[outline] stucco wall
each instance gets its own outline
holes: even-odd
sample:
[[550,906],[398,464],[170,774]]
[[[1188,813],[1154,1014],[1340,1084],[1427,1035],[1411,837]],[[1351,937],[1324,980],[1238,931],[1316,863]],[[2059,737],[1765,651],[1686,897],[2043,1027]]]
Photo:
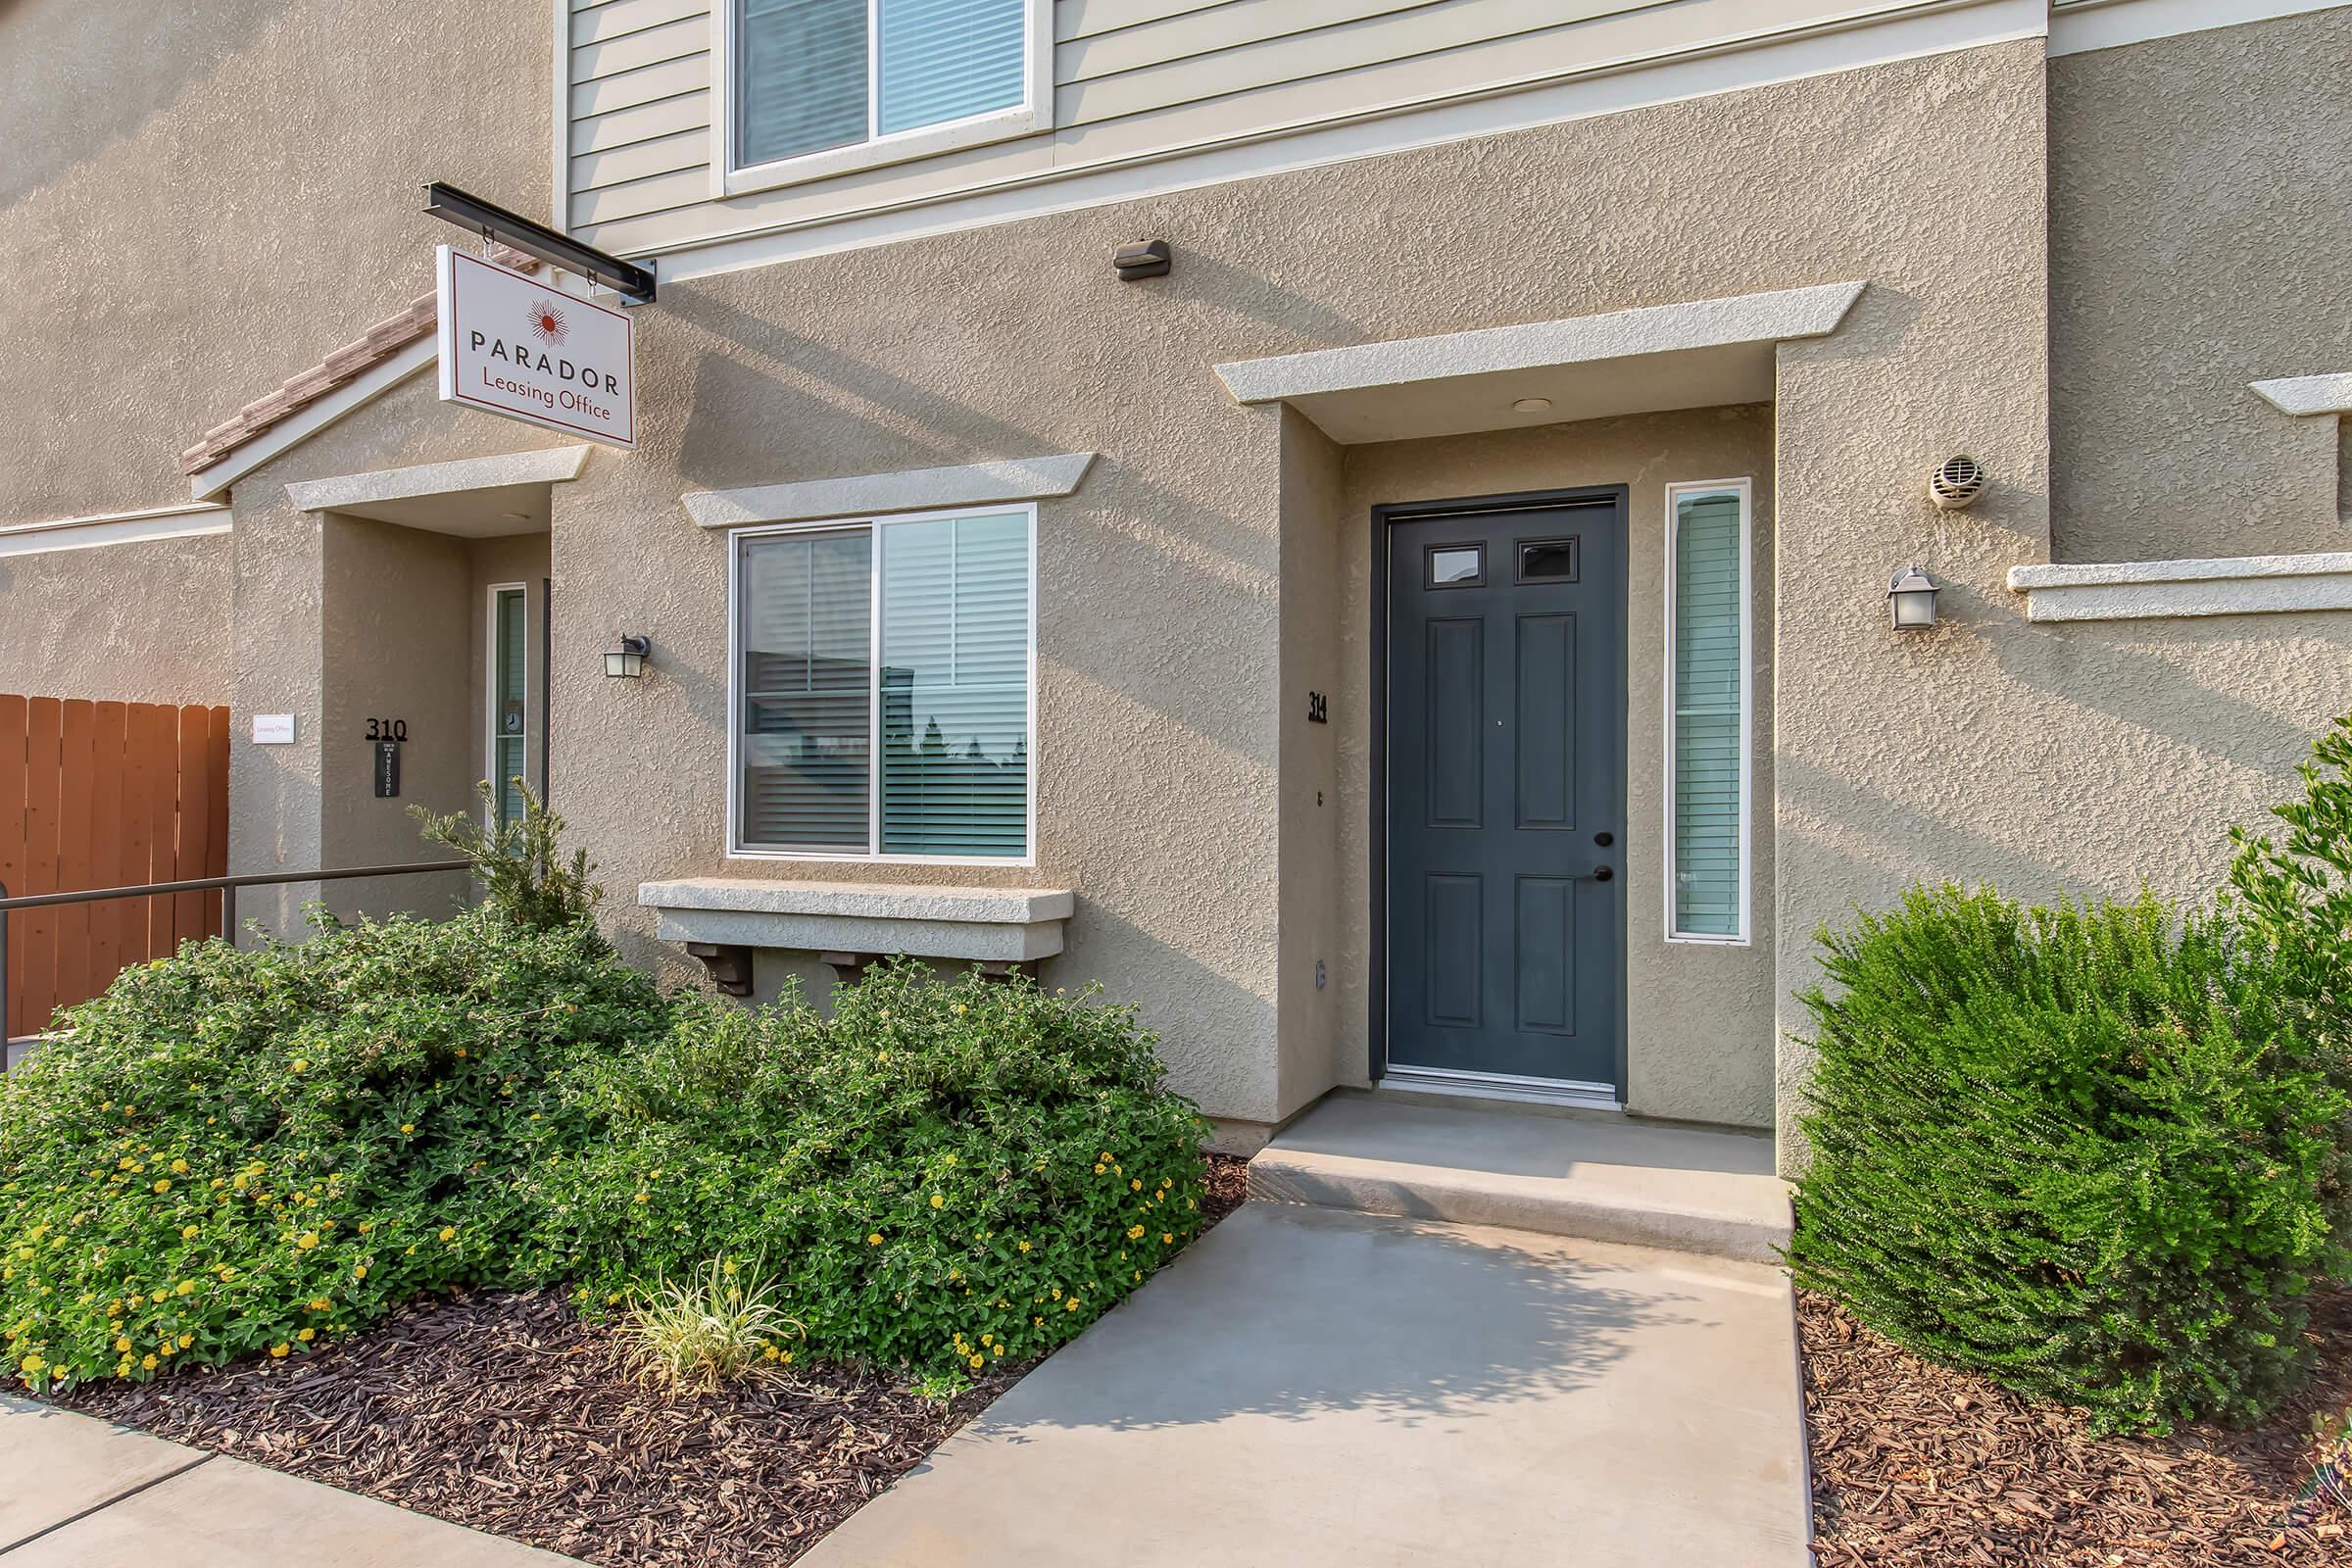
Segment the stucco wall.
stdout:
[[226,702],[231,679],[227,647],[233,558],[231,535],[211,534],[86,549],[59,550],[0,558],[0,626],[5,626],[7,669],[0,688],[26,695],[155,703],[218,705]]
[[2352,544],[2352,514],[2339,500],[2337,420],[2283,416],[2246,388],[2251,380],[2352,370],[2352,228],[2344,195],[2352,159],[2352,97],[2344,78],[2352,54],[2352,6],[2052,59],[2050,76],[2052,416],[2056,552],[2063,561],[2143,560],[2343,549]]
[[[1768,405],[1628,417],[1348,449],[1343,501],[1334,519],[1347,644],[1335,717],[1341,758],[1339,877],[1346,921],[1337,972],[1346,977],[1333,1082],[1367,1082],[1369,903],[1371,756],[1368,721],[1374,694],[1369,635],[1374,578],[1369,510],[1380,504],[1615,484],[1627,485],[1627,819],[1622,854],[1626,893],[1627,1106],[1639,1114],[1749,1126],[1772,1122],[1774,1058],[1772,820],[1772,420]],[[1670,482],[1753,478],[1751,566],[1753,626],[1751,838],[1754,872],[1750,942],[1742,947],[1664,941],[1665,488]]]
[[[1278,1117],[1288,1116],[1345,1078],[1333,1069],[1348,1036],[1350,1004],[1360,1009],[1362,989],[1349,985],[1351,929],[1363,921],[1344,862],[1348,805],[1344,780],[1361,759],[1345,716],[1362,702],[1348,687],[1347,504],[1343,492],[1346,453],[1304,416],[1286,409],[1281,416],[1281,664],[1279,673],[1280,965]],[[1310,693],[1326,698],[1325,722],[1309,718]]]
[[[327,516],[299,511],[285,493],[289,482],[567,444],[558,433],[441,404],[431,375],[424,373],[237,481],[229,496],[235,520],[230,869],[251,872],[353,863],[330,831],[328,794],[368,793],[369,774],[345,749],[364,746],[364,730],[336,729],[334,751],[327,747],[330,692],[350,690],[355,669],[377,657],[373,641],[348,642],[329,622],[378,611],[397,617],[399,584],[339,575],[330,580],[326,542]],[[271,931],[300,932],[302,903],[319,895],[319,883],[245,894],[240,910]],[[460,621],[453,641],[410,668],[431,689],[440,690],[472,666],[469,635]],[[254,746],[250,738],[250,713],[295,712],[299,738],[293,746]],[[394,682],[373,687],[377,699],[417,710]],[[406,851],[418,858],[437,858],[411,837]],[[480,746],[467,723],[471,762],[478,766]],[[429,887],[421,897],[443,907],[443,890]],[[435,535],[417,535],[418,548],[430,552]]]
[[[1209,369],[1225,360],[1857,277],[1873,285],[1845,331],[1784,359],[1779,516],[1798,515],[1811,716],[1779,721],[1810,812],[1826,778],[1910,794],[1919,778],[1842,750],[1857,710],[1879,703],[1891,756],[1943,745],[1948,720],[1913,687],[1909,650],[1877,638],[1886,570],[1915,553],[1947,567],[1919,491],[1930,464],[1956,449],[1978,451],[2009,488],[1968,517],[1965,596],[1989,603],[2008,564],[2045,554],[2040,44],[2027,41],[1399,155],[678,283],[641,319],[642,449],[555,493],[555,795],[615,890],[610,915],[632,953],[694,973],[626,901],[640,880],[696,873],[1073,886],[1080,906],[1050,984],[1100,976],[1160,1028],[1178,1084],[1220,1117],[1268,1122],[1318,1087],[1282,1019],[1294,1004],[1334,1008],[1331,1077],[1361,1072],[1360,979],[1342,956],[1319,1004],[1285,988],[1311,979],[1311,910],[1283,942],[1284,757],[1312,760],[1297,682],[1317,660],[1313,595],[1285,597],[1285,567],[1316,561],[1284,497],[1284,457],[1298,495],[1323,482],[1276,410],[1235,407]],[[1040,508],[1039,865],[992,869],[724,858],[725,549],[682,514],[679,492],[1076,450],[1103,454],[1082,490]],[[1750,1046],[1635,1084],[1647,1108],[1752,1122],[1766,1115],[1764,1051]],[[602,681],[594,654],[623,621],[654,637],[656,663],[641,683]],[[1875,879],[1801,876],[1803,923],[1900,884],[1891,864]],[[1178,260],[1169,279],[1119,285],[1104,259],[1139,234],[1168,237]],[[1973,220],[1929,215],[1916,200],[1957,166],[1990,170]],[[1902,845],[1904,865],[1936,866],[1972,841],[1961,832]],[[1997,765],[1962,821],[2022,784]],[[1721,983],[1754,1007],[1755,968]],[[1802,123],[1813,151],[1788,158],[1786,126]],[[1362,709],[1335,690],[1335,719]]]
[[175,456],[241,406],[431,287],[430,246],[457,232],[417,212],[423,179],[444,177],[527,214],[544,214],[549,189],[550,13],[543,0],[212,0],[129,11],[72,0],[20,0],[0,8],[0,217],[9,238],[0,252],[0,402],[11,411],[11,461],[0,468],[0,522],[41,520],[184,501]]
[[[467,808],[482,744],[467,724],[472,575],[466,544],[457,538],[330,513],[322,527],[321,843],[326,866],[377,865],[448,857],[421,844],[408,808],[418,804],[440,812]],[[444,914],[464,896],[467,883],[461,874],[426,878],[350,879],[324,885],[323,900],[339,914],[406,909]],[[406,720],[410,738],[401,748],[400,795],[378,798],[373,789],[374,747],[368,739],[368,719]]]

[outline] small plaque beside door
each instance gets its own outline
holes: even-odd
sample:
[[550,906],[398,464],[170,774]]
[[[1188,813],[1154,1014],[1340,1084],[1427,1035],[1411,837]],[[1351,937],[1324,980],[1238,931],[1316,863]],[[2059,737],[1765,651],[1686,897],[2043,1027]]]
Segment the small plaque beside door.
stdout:
[[400,794],[400,758],[401,742],[384,738],[373,743],[373,772],[374,796],[380,799],[397,798]]

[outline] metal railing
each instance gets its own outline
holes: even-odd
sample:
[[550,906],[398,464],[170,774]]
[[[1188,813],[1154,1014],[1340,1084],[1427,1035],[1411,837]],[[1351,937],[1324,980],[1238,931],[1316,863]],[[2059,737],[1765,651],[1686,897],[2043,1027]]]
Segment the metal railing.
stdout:
[[[9,968],[9,915],[14,910],[66,905],[219,891],[222,899],[221,931],[233,940],[237,929],[237,890],[248,887],[462,871],[471,868],[469,859],[449,860],[205,878],[140,885],[10,897],[4,883],[0,883],[0,1044],[4,1044]],[[0,1072],[6,1071],[6,1051],[0,1048]]]

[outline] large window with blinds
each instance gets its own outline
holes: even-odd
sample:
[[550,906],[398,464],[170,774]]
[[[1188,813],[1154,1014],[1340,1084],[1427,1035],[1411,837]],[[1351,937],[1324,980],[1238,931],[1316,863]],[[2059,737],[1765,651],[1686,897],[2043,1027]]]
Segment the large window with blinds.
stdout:
[[1035,88],[1050,34],[1050,0],[725,0],[730,189],[755,188],[1017,134],[1048,125],[1050,92]]
[[1023,507],[738,532],[733,542],[730,854],[1027,862],[1032,847],[1033,509]]
[[1749,852],[1750,483],[1740,480],[1670,485],[1667,495],[1667,935],[1669,940],[1735,944],[1748,941]]

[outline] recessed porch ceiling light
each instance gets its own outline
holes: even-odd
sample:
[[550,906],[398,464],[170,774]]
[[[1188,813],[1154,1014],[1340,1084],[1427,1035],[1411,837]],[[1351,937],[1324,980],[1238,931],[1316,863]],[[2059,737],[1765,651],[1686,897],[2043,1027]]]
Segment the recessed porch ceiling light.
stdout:
[[1525,397],[1515,400],[1511,405],[1511,411],[1524,414],[1537,414],[1549,412],[1553,406],[1552,400],[1543,397]]

